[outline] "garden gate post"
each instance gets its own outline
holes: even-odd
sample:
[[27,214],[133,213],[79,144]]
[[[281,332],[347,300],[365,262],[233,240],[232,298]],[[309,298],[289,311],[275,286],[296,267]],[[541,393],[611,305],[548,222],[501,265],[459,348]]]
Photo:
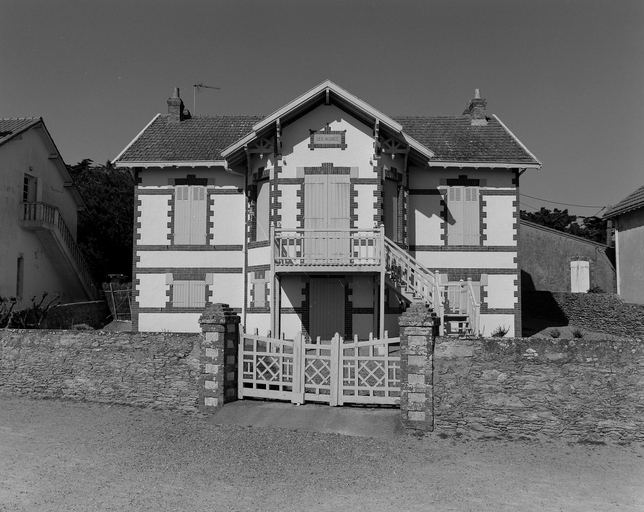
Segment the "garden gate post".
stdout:
[[227,402],[235,401],[237,397],[237,366],[240,317],[232,311],[228,304],[217,303],[207,307],[199,320],[203,335],[202,345],[200,357],[200,378],[202,382],[200,386],[200,406],[208,410],[222,406]]
[[434,421],[433,398],[433,356],[435,335],[441,321],[436,315],[425,303],[418,302],[413,304],[399,317],[401,358],[401,396],[400,401],[401,421],[407,430],[420,431],[433,431]]

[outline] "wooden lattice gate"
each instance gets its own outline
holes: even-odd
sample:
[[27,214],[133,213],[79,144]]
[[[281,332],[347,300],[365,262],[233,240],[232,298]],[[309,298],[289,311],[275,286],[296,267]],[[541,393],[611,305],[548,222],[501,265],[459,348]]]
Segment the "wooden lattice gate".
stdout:
[[246,334],[241,334],[239,361],[239,398],[254,397],[287,400],[294,403],[321,402],[334,406],[350,403],[397,405],[400,400],[400,338],[372,339],[360,342],[356,337],[352,340],[343,340],[337,333],[331,341],[310,342],[298,334],[293,341]]

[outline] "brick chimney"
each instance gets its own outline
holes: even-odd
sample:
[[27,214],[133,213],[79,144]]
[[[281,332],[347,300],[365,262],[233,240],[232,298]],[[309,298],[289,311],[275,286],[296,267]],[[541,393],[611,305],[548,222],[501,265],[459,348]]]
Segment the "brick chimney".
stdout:
[[179,95],[179,89],[177,86],[174,90],[173,96],[167,100],[169,122],[179,122],[190,118],[190,112],[184,108],[184,104]]
[[487,120],[485,112],[487,101],[481,98],[479,89],[475,89],[475,97],[470,101],[468,106],[463,113],[463,115],[467,115],[470,117],[472,125],[487,125]]

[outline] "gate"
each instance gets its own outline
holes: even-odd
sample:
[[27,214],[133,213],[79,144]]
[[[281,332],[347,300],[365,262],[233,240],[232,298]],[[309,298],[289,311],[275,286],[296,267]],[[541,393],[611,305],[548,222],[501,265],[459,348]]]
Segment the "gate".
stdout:
[[356,335],[353,340],[344,340],[337,334],[329,341],[310,342],[298,334],[293,341],[241,333],[241,337],[238,372],[239,398],[252,397],[288,400],[294,403],[321,402],[334,406],[350,403],[399,405],[401,384],[400,353],[400,338],[391,338],[373,339],[359,341]]

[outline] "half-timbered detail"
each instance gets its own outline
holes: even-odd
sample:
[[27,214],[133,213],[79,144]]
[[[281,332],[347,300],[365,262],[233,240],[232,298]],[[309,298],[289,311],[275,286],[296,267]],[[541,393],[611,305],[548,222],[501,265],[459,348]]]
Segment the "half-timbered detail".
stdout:
[[[501,326],[511,335],[520,333],[520,273],[517,260],[519,175],[541,164],[498,119],[485,113],[486,102],[477,95],[462,115],[434,117],[407,116],[389,117],[328,80],[267,116],[190,116],[182,107],[178,92],[169,101],[169,114],[157,116],[115,160],[116,165],[136,169],[138,180],[136,198],[134,325],[138,330],[198,331],[198,308],[221,301],[239,313],[246,334],[257,331],[270,335],[244,338],[244,362],[240,369],[240,392],[264,396],[286,393],[299,399],[347,401],[364,395],[367,380],[396,388],[396,362],[369,341],[370,332],[383,341],[385,331],[398,336],[398,317],[412,301],[426,301],[440,318],[444,333],[489,335]],[[352,382],[353,395],[339,393],[335,382]],[[363,362],[357,354],[369,351],[370,362]],[[354,359],[341,358],[353,350]]]

